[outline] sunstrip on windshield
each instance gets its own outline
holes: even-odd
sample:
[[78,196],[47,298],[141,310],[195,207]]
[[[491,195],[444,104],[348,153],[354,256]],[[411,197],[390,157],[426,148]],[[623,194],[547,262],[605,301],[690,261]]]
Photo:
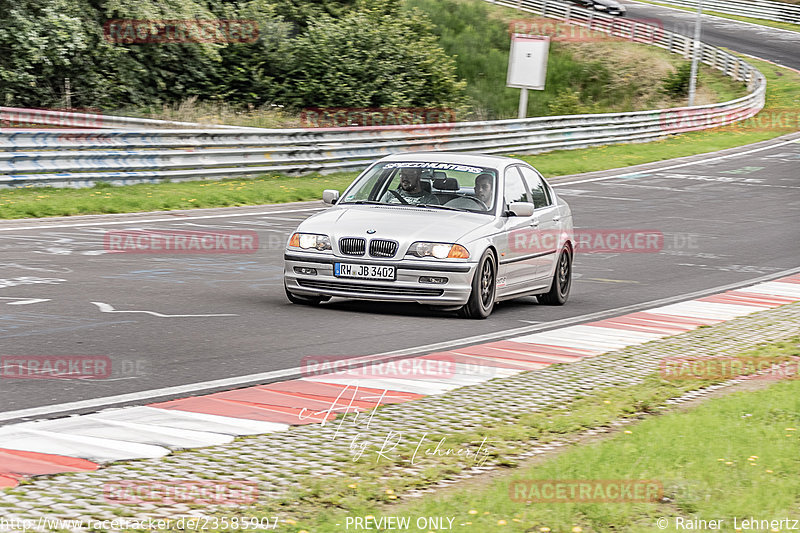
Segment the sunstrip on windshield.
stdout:
[[386,164],[384,168],[429,168],[439,170],[448,170],[468,172],[478,174],[485,171],[481,168],[455,164],[441,163],[429,163],[407,162],[399,162]]

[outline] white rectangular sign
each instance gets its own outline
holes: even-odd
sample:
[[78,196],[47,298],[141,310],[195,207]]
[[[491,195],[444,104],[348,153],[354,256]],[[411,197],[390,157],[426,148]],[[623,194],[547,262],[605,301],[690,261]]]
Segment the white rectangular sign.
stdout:
[[544,91],[550,40],[549,36],[533,36],[521,34],[512,34],[507,79],[507,87],[524,88]]

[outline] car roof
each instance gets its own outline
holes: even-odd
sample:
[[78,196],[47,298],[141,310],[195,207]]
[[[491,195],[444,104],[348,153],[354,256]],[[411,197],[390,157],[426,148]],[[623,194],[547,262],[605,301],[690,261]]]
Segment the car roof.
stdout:
[[513,163],[519,164],[520,163],[526,164],[524,161],[510,157],[464,152],[405,152],[384,157],[380,161],[420,161],[440,163],[457,163],[478,166],[501,168]]

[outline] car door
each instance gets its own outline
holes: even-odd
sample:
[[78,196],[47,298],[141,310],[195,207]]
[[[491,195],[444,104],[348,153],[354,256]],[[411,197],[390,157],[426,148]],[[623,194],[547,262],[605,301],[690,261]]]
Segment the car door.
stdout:
[[534,218],[539,234],[538,246],[542,254],[537,261],[537,278],[549,279],[553,274],[558,256],[560,217],[559,211],[552,197],[548,188],[540,174],[530,167],[521,166],[520,169],[530,192],[535,209]]
[[[502,280],[498,284],[498,289],[502,288],[502,293],[511,293],[528,288],[536,277],[538,270],[536,253],[529,250],[528,245],[532,232],[536,231],[536,225],[533,217],[504,215],[503,233],[508,244],[499,261]],[[507,167],[504,177],[502,204],[503,212],[508,214],[508,206],[513,202],[530,202],[530,194],[517,165]]]

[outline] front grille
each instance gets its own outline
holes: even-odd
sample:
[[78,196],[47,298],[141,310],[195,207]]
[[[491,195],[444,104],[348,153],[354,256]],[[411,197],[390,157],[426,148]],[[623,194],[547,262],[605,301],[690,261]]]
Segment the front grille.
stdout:
[[333,282],[309,279],[298,279],[297,283],[301,286],[315,289],[333,291],[340,291],[363,294],[381,294],[385,295],[431,297],[441,296],[444,292],[442,289],[435,289],[391,286],[371,285],[351,283]]
[[372,257],[381,257],[390,258],[394,256],[397,251],[398,243],[394,241],[377,239],[373,239],[370,243],[369,252]]
[[366,244],[365,239],[361,238],[342,238],[339,242],[339,248],[342,253],[347,255],[362,256],[365,254]]

